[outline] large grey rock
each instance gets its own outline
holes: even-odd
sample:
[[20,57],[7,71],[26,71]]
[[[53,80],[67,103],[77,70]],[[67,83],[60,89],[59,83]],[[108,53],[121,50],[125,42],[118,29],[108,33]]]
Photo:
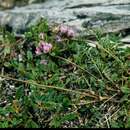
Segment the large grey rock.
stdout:
[[91,33],[90,29],[99,29],[103,31],[104,33],[107,32],[112,32],[119,31],[125,29],[130,28],[130,0],[46,0],[45,2],[38,4],[32,4],[22,7],[16,7],[13,9],[4,11],[0,11],[0,24],[3,25],[8,25],[13,28],[14,31],[18,33],[22,30],[24,30],[32,25],[35,25],[40,18],[42,17],[47,18],[50,23],[63,23],[73,27],[77,32],[81,32],[85,30],[86,30],[86,35],[90,35]]
[[43,2],[45,0],[0,0],[0,8],[4,10],[5,9],[10,9],[14,7],[15,6],[23,6],[28,4],[35,3]]

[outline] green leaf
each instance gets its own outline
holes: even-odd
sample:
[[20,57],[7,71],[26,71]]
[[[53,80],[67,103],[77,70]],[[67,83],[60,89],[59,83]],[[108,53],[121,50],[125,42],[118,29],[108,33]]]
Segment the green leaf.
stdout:
[[70,113],[65,115],[62,117],[62,123],[66,121],[71,121],[76,119],[77,117],[78,116],[74,113]]
[[121,91],[125,94],[130,94],[130,87],[129,89],[127,85],[126,85],[122,87],[121,86]]
[[60,126],[62,122],[58,116],[57,116],[53,117],[53,118],[49,125],[52,127],[56,128],[60,127]]
[[25,72],[25,68],[23,63],[19,63],[18,65],[18,69],[21,74],[24,74]]
[[16,94],[16,99],[19,99],[23,97],[24,95],[24,90],[23,86],[21,86],[17,89]]
[[11,120],[13,127],[17,127],[20,123],[22,123],[23,120],[21,119],[14,118],[13,120],[12,118],[12,122]]
[[29,119],[26,124],[25,127],[28,128],[39,128],[38,124],[36,123],[31,119]]
[[33,58],[32,52],[31,51],[27,51],[27,56],[28,60],[32,60]]
[[130,117],[129,117],[126,124],[125,128],[130,128]]
[[9,126],[9,125],[8,121],[3,121],[5,122],[0,123],[0,128],[8,128]]
[[4,55],[7,56],[5,55],[10,54],[11,50],[10,46],[6,46],[4,49]]

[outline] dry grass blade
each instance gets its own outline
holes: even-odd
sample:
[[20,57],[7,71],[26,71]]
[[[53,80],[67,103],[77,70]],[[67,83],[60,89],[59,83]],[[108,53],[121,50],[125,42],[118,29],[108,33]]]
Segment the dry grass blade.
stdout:
[[[84,92],[76,91],[78,90],[72,90],[63,88],[55,87],[57,86],[52,86],[44,85],[36,83],[36,81],[32,81],[26,80],[27,81],[23,80],[22,80],[10,77],[2,75],[0,75],[0,77],[5,78],[5,80],[12,80],[18,82],[20,82],[26,84],[32,84],[37,86],[41,89],[48,88],[54,89],[62,91],[70,92],[76,94],[87,96],[93,98],[97,99],[100,98],[96,96],[96,95]],[[105,97],[104,99],[106,99]]]
[[76,64],[69,60],[59,56],[54,56],[57,58],[65,61],[73,65],[87,73],[93,77],[98,80],[98,78],[96,77],[87,70]]

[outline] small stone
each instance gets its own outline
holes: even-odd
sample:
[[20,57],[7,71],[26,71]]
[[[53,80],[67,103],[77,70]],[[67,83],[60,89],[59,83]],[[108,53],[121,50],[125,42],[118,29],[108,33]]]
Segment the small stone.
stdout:
[[14,89],[16,87],[13,85],[8,86],[12,89]]
[[19,62],[21,62],[23,59],[21,54],[18,55]]
[[1,76],[0,79],[0,81],[3,81],[4,80]]
[[125,43],[129,43],[130,45],[130,36],[128,36],[126,37],[122,39],[121,38],[121,42]]

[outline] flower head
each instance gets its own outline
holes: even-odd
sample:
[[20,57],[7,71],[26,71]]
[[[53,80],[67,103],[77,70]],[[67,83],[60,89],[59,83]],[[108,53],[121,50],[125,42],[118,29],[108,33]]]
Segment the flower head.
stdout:
[[66,35],[68,37],[74,37],[75,35],[75,33],[73,29],[67,26],[61,25],[59,29],[60,34],[62,35]]
[[45,53],[49,53],[50,52],[52,48],[52,44],[48,43],[45,43],[43,46],[43,52]]
[[66,26],[61,25],[59,30],[61,30],[59,31],[63,34],[66,34],[68,30],[68,27]]
[[75,36],[75,32],[71,29],[68,29],[67,34],[68,37],[74,37]]
[[42,51],[43,49],[43,48],[46,43],[47,42],[41,41],[40,40],[39,47]]
[[35,52],[38,56],[39,55],[42,53],[40,48],[38,47],[37,47]]
[[38,54],[42,52],[45,53],[49,53],[50,52],[52,48],[52,44],[51,43],[47,43],[43,41],[42,40],[39,44],[39,45],[36,49],[36,53]]
[[50,52],[52,48],[52,44],[51,43],[47,43],[43,41],[42,40],[39,44],[39,45],[36,49],[36,51],[35,51],[37,55],[41,54],[42,53],[49,53]]

